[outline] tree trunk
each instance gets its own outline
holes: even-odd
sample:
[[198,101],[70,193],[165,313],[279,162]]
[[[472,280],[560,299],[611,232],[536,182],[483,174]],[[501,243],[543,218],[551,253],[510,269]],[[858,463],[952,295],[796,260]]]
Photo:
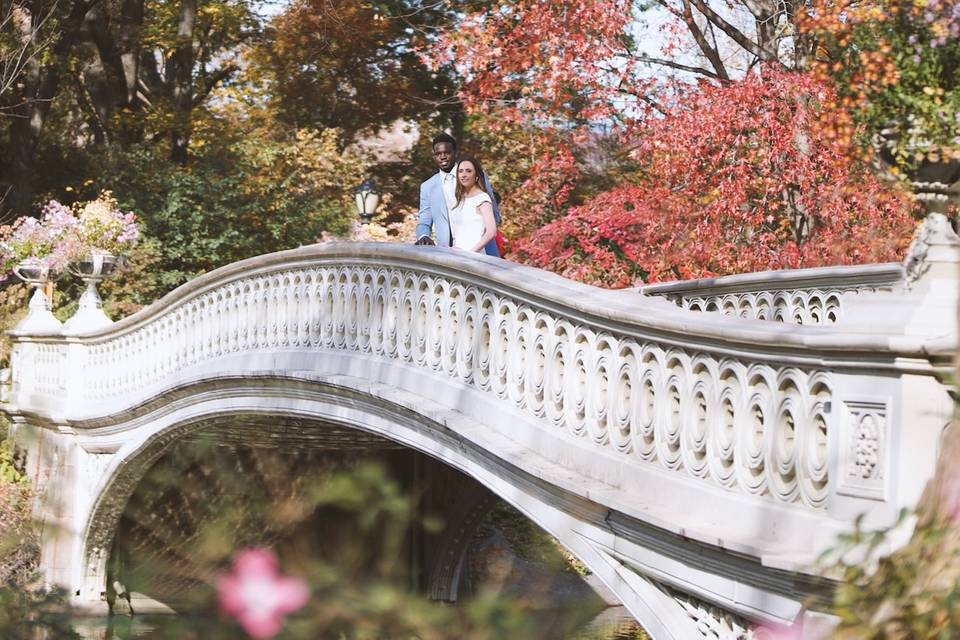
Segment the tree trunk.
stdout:
[[[19,93],[20,98],[9,112],[9,132],[2,183],[0,187],[0,222],[9,223],[17,216],[28,213],[34,195],[36,170],[35,161],[41,133],[60,84],[61,74],[60,64],[76,41],[85,15],[91,6],[90,2],[80,0],[74,2],[68,15],[61,23],[61,31],[52,49],[50,62],[43,64],[34,56],[27,61],[20,79],[24,87]],[[22,36],[34,39],[44,36],[29,26]],[[44,9],[38,3],[31,15],[40,15]]]
[[144,15],[144,0],[124,0],[121,8],[120,29],[118,47],[123,76],[123,80],[126,92],[125,100],[126,106],[133,107],[138,104],[139,68],[141,45],[140,31],[142,26]]
[[[141,92],[140,65],[142,55],[141,37],[144,15],[144,0],[124,0],[121,7],[120,30],[118,46],[125,90],[125,107],[133,112],[149,106],[149,98]],[[141,119],[121,118],[119,136],[122,144],[128,145],[143,139],[143,128]]]
[[197,0],[181,0],[178,22],[177,44],[172,57],[168,77],[168,83],[172,88],[174,112],[174,121],[171,131],[171,160],[185,166],[189,161],[188,151],[192,127],[191,119],[193,106],[193,85],[192,76],[194,57],[193,33],[197,10]]
[[96,55],[84,67],[79,77],[78,90],[87,103],[82,102],[91,119],[91,128],[98,134],[97,143],[119,140],[125,144],[134,142],[140,139],[143,130],[140,126],[132,123],[130,118],[121,117],[118,122],[114,116],[118,112],[138,110],[147,100],[138,90],[140,86],[141,44],[140,32],[144,15],[144,0],[123,0],[120,9],[119,19],[109,14],[104,6],[98,6],[88,12],[85,22],[85,30],[96,50]]
[[42,67],[35,59],[29,61],[21,80],[25,88],[22,101],[11,110],[6,168],[2,192],[3,199],[0,203],[0,222],[9,223],[18,216],[28,214],[34,193],[35,159],[41,133],[59,84],[59,70],[55,65]]

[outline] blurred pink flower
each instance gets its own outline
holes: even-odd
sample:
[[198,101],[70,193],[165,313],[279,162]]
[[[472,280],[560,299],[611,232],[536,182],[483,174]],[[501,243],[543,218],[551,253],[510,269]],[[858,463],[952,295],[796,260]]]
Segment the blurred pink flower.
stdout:
[[773,623],[761,624],[752,629],[752,633],[749,637],[759,640],[814,640],[812,637],[805,635],[801,623],[797,622],[796,624],[789,626],[778,625]]
[[960,476],[954,475],[945,479],[942,491],[942,502],[946,507],[950,518],[951,524],[955,527],[960,527]]
[[250,636],[259,640],[272,638],[282,630],[285,616],[303,607],[310,596],[306,583],[302,580],[279,575],[276,555],[270,550],[251,549],[240,552],[234,559],[234,573],[220,576],[217,583],[221,607],[229,615],[236,619]]

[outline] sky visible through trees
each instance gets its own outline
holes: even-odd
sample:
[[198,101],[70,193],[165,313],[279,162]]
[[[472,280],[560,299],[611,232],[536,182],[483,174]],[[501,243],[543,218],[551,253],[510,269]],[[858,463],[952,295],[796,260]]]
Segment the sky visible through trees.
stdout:
[[[593,280],[592,269],[569,268],[566,274],[613,287],[645,280],[721,274],[744,268],[813,266],[845,254],[802,249],[832,236],[830,224],[852,229],[866,249],[853,260],[897,259],[912,229],[907,218],[895,224],[885,203],[910,200],[895,182],[878,183],[860,216],[884,219],[882,237],[830,208],[804,186],[825,181],[855,192],[876,172],[861,150],[872,125],[854,112],[841,86],[832,87],[831,68],[853,68],[828,47],[831,14],[813,2],[757,0],[609,0],[465,2],[306,0],[261,3],[244,0],[73,0],[4,3],[10,18],[2,55],[27,51],[14,88],[0,95],[4,123],[0,213],[7,219],[37,212],[44,201],[88,201],[106,189],[143,218],[146,239],[140,262],[160,275],[148,279],[134,306],[208,269],[257,252],[348,232],[352,219],[350,185],[373,175],[384,189],[383,223],[409,220],[418,185],[430,172],[428,133],[448,129],[488,165],[505,206],[504,228],[511,240],[512,258],[550,268],[540,249],[588,212],[606,219],[609,201],[629,197],[633,211],[644,210],[709,255],[744,254],[744,259],[638,265],[627,257],[656,240],[613,224],[605,234],[563,239],[568,266],[604,258],[617,279]],[[404,156],[381,160],[355,144],[399,123],[421,136]],[[728,98],[756,85],[766,101],[755,107],[774,119],[752,125],[719,109]],[[757,134],[776,120],[776,101],[792,101],[803,122],[779,131],[768,152],[756,150]],[[745,176],[778,176],[778,191],[717,181],[747,169]],[[672,185],[674,209],[658,205],[652,194],[668,185],[666,163],[680,171]],[[666,155],[651,152],[651,135],[687,141]],[[729,145],[753,145],[718,156],[704,137],[712,131]],[[815,139],[831,146],[816,162],[810,154]],[[843,130],[820,129],[827,122],[846,123]],[[792,167],[809,173],[814,183],[791,173]],[[757,236],[774,242],[758,250]],[[745,214],[718,220],[721,211]]]

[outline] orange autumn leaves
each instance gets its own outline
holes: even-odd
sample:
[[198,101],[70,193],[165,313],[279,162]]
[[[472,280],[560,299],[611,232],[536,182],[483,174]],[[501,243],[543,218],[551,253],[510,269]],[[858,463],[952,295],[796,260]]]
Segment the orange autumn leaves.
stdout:
[[628,0],[575,0],[565,1],[515,0],[490,7],[466,17],[456,31],[444,35],[440,45],[428,51],[428,61],[436,65],[453,64],[465,80],[459,96],[470,113],[494,111],[508,122],[517,123],[533,118],[569,117],[591,119],[607,117],[612,114],[610,98],[616,94],[616,87],[604,81],[613,77],[608,63],[620,52],[619,43],[632,19],[632,3]]
[[810,71],[817,79],[835,86],[839,98],[822,125],[840,142],[867,152],[875,142],[870,135],[882,132],[899,169],[908,169],[925,159],[935,162],[944,157],[960,158],[960,4],[954,0],[815,0],[797,20],[800,31],[815,42],[809,63]]
[[722,86],[704,86],[661,118],[644,123],[633,154],[642,167],[634,183],[620,185],[547,225],[515,244],[519,259],[573,278],[610,287],[627,287],[641,280],[647,282],[776,269],[877,262],[899,259],[913,228],[909,194],[878,179],[862,165],[851,161],[831,139],[813,125],[822,103],[836,96],[808,76],[772,72],[763,79],[752,77]]

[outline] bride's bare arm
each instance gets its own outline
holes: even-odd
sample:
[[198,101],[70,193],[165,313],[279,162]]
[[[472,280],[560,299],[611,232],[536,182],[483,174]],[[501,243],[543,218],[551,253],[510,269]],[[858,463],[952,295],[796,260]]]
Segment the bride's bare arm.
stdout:
[[472,250],[475,252],[483,252],[486,246],[496,235],[497,227],[493,212],[493,208],[491,203],[488,201],[480,204],[477,211],[482,218],[484,223],[484,233],[479,242]]

